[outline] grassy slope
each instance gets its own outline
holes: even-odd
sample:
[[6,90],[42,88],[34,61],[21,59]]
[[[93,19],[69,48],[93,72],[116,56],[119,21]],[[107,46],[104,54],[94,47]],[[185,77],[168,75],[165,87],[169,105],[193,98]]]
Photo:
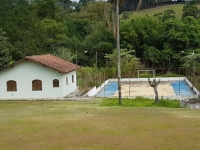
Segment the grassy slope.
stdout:
[[[153,15],[158,13],[162,13],[166,10],[172,9],[176,12],[175,16],[179,18],[181,18],[182,14],[182,11],[184,4],[178,4],[174,5],[169,5],[161,7],[153,8],[154,9],[142,10],[137,12],[133,12],[130,18],[130,19],[136,17],[141,17],[146,15],[153,16]],[[200,8],[200,5],[197,6]]]
[[100,107],[101,99],[96,99],[92,102],[81,102],[59,101],[0,101],[0,144],[1,150],[22,150],[27,149],[48,150],[75,149],[93,150],[91,149],[101,150],[144,149],[152,150],[159,149],[180,149],[184,150],[193,149],[200,149],[200,144],[198,144],[200,139],[200,111],[198,110],[164,108],[144,108],[122,107]]
[[133,13],[132,17],[138,17],[147,15],[152,16],[155,14],[160,13],[162,13],[166,10],[173,9],[176,13],[176,17],[177,17],[181,18],[182,14],[182,10],[184,5],[182,4],[179,4],[175,5],[170,5],[156,8],[145,10],[140,11],[136,12]]

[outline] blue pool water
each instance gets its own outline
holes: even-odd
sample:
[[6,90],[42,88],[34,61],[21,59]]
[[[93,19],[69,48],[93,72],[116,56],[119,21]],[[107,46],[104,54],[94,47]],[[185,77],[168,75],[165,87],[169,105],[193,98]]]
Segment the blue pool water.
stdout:
[[106,96],[107,97],[115,95],[114,94],[118,89],[118,83],[116,82],[109,82],[105,87],[98,95],[99,97],[103,97]]
[[172,82],[171,84],[176,95],[180,95],[187,96],[194,95],[194,94],[191,89],[186,83],[187,82],[181,81],[175,81],[177,82]]
[[[180,95],[187,96],[194,95],[193,91],[190,88],[186,83],[185,81],[174,81],[176,82],[172,82],[171,84],[176,95]],[[106,97],[113,96],[116,91],[118,90],[118,86],[117,82],[109,82],[105,87],[97,96],[102,97]]]

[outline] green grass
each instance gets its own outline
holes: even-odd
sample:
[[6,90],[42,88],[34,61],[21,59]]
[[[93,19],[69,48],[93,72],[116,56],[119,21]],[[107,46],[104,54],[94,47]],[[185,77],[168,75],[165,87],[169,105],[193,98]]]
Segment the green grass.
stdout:
[[119,105],[119,102],[117,98],[108,98],[103,100],[101,106],[114,106],[131,107],[163,107],[176,108],[180,108],[180,101],[176,100],[159,100],[158,104],[157,102],[156,104],[155,101],[151,99],[140,97],[138,97],[134,99],[122,99],[122,105]]
[[39,150],[118,150],[134,149],[139,150],[153,150],[157,149],[162,150],[177,150],[200,149],[200,144],[198,144],[200,139],[200,110],[194,110],[183,108],[146,107],[102,107],[101,105],[104,99],[98,98],[91,102],[59,101],[0,101],[0,150],[30,150],[34,149]]
[[183,75],[179,75],[171,72],[170,72],[166,73],[167,74],[156,76],[159,77],[183,77]]
[[[158,13],[162,13],[166,10],[167,10],[171,9],[175,11],[175,16],[179,18],[183,17],[182,16],[182,11],[184,4],[177,4],[175,5],[169,5],[161,7],[157,7],[152,9],[137,11],[138,12],[132,12],[132,14],[130,18],[131,19],[137,17],[142,17],[146,15],[150,16],[154,16],[153,15]],[[200,8],[200,5],[197,6]]]

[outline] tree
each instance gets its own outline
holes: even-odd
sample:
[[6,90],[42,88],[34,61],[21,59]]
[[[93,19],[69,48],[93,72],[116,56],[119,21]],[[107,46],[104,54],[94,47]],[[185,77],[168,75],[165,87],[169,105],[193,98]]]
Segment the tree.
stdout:
[[200,23],[199,19],[195,19],[193,16],[189,16],[187,17],[186,17],[182,20],[184,24],[184,29],[183,29],[185,33],[185,34],[187,37],[188,38],[187,49],[196,49],[200,47]]
[[[137,74],[137,68],[140,68],[141,64],[140,63],[138,58],[137,60],[137,58],[133,56],[134,51],[132,50],[122,49],[120,50],[121,60],[121,65],[123,66],[121,70],[122,70],[122,73],[123,77],[135,77]],[[114,50],[112,54],[108,54],[108,55],[104,57],[107,58],[109,60],[110,64],[109,66],[111,67],[115,67],[116,69],[117,63],[117,50]]]
[[[113,50],[115,46],[114,43],[115,41],[113,37],[111,32],[106,28],[104,23],[102,22],[100,22],[93,25],[92,25],[90,34],[88,34],[85,38],[83,43],[84,45],[84,49],[88,51],[87,55],[91,57],[91,58],[95,58],[93,57],[95,53],[96,52],[103,54],[101,55],[103,59],[103,55],[112,53],[112,49]],[[94,62],[94,60],[92,59],[88,60]]]
[[130,18],[130,13],[126,12],[123,12],[122,15],[122,19],[125,20],[126,20]]
[[189,1],[191,2],[186,3],[183,8],[183,11],[182,18],[184,18],[188,16],[193,16],[195,18],[199,18],[200,10],[199,8],[198,10],[198,8],[195,1]]
[[113,31],[113,35],[115,38],[116,40],[117,38],[117,34],[118,30],[117,32],[118,27],[116,26],[118,26],[117,23],[119,20],[117,18],[118,16],[116,15],[119,15],[119,4],[123,5],[124,1],[125,0],[108,0],[108,3],[109,1],[112,5],[112,17]]
[[144,57],[144,53],[147,49],[147,47],[154,47],[159,50],[163,49],[162,44],[161,36],[164,29],[160,21],[156,18],[145,16],[146,17],[135,18],[131,20],[121,23],[120,30],[121,43],[122,47],[123,48],[135,50],[135,54],[138,58],[142,58]]
[[[154,68],[155,66],[155,64],[160,64],[158,63],[162,61],[163,60],[159,58],[161,58],[161,53],[156,47],[150,46],[146,46],[145,48],[146,50],[144,52],[144,57],[147,61],[150,60],[152,66],[150,67]],[[161,64],[162,66],[162,63]]]
[[182,67],[189,68],[191,68],[195,74],[195,72],[198,72],[199,74],[200,70],[200,53],[199,55],[200,49],[197,49],[192,52],[190,50],[190,53],[183,57],[182,58],[181,60],[183,64],[182,63]]
[[72,7],[72,1],[70,0],[59,0],[59,2],[63,5],[64,9],[68,12],[71,12],[73,8]]
[[76,55],[71,52],[71,49],[66,48],[64,47],[60,47],[56,50],[58,51],[55,51],[54,55],[58,57],[66,60],[71,61],[76,58]]
[[9,53],[12,55],[12,59],[16,61],[24,57],[24,56],[36,54],[41,54],[42,48],[41,48],[43,40],[41,28],[41,24],[34,10],[32,10],[29,6],[25,6],[21,5],[20,6],[16,6],[16,7],[9,11],[9,16],[6,20],[5,24],[3,28],[9,38],[9,40],[13,47],[11,52]]
[[43,48],[47,51],[45,52],[55,53],[58,47],[65,46],[66,46],[66,42],[68,41],[68,37],[66,35],[67,29],[65,25],[61,22],[56,22],[55,20],[49,19],[45,19],[41,22],[41,26],[43,27],[44,42],[44,46]]
[[159,102],[158,101],[158,94],[157,87],[160,82],[160,78],[157,82],[156,79],[153,79],[152,83],[150,80],[150,78],[148,78],[149,85],[152,87],[153,87],[155,95],[155,103]]
[[169,19],[174,19],[175,17],[175,11],[171,9],[169,10],[165,10],[162,18],[162,22],[163,22]]
[[163,40],[164,41],[170,45],[171,45],[171,47],[174,52],[175,53],[179,52],[183,50],[188,47],[187,46],[189,41],[189,40],[186,34],[185,33],[185,24],[181,21],[183,20],[177,19],[170,19],[166,21],[163,24],[163,25],[165,29],[165,30],[162,36]]
[[7,37],[6,36],[6,32],[1,29],[0,30],[0,68],[2,68],[9,64],[9,63],[11,60],[11,58],[9,54],[9,49],[10,51],[11,46],[9,42]]
[[160,57],[162,62],[163,70],[164,73],[164,69],[167,67],[168,67],[168,71],[169,73],[172,66],[171,63],[171,59],[173,55],[172,49],[171,49],[169,44],[165,43],[163,47],[163,50],[161,50],[161,57]]
[[6,23],[7,20],[10,16],[9,12],[16,8],[17,7],[22,6],[26,6],[28,5],[28,1],[26,0],[1,0],[0,11],[0,28],[4,28],[3,27]]
[[54,19],[55,17],[55,13],[56,15],[57,8],[55,4],[54,0],[37,0],[38,6],[38,16],[43,19],[45,18],[49,18]]
[[142,0],[139,0],[136,10],[139,10],[142,4]]
[[[111,2],[113,5],[116,11],[116,12],[115,14],[113,10],[113,24],[115,25],[114,27],[114,31],[116,31],[116,35],[117,47],[117,53],[118,59],[117,57],[118,63],[117,67],[118,77],[118,90],[119,100],[119,104],[122,104],[121,87],[121,63],[120,48],[120,42],[119,27],[119,0],[111,0]],[[123,0],[120,0],[120,2],[123,2]]]

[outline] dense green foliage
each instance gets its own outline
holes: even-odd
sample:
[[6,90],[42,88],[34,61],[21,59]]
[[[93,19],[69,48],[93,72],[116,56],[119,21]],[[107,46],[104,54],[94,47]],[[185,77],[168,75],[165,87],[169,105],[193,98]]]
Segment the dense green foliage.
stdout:
[[121,105],[119,105],[118,100],[117,98],[108,98],[103,100],[101,106],[113,106],[130,107],[163,107],[176,108],[180,108],[180,101],[176,100],[159,100],[158,103],[153,103],[156,102],[152,99],[145,98],[141,97],[137,97],[134,99],[126,99],[124,98],[123,100],[123,104]]
[[[5,51],[7,57],[3,57],[2,67],[12,62],[17,61],[25,56],[30,55],[42,54],[49,53],[71,61],[76,62],[76,57],[78,65],[101,68],[107,66],[107,67],[116,68],[116,61],[114,56],[116,53],[115,26],[112,14],[112,8],[111,1],[80,0],[78,3],[67,0],[34,0],[30,1],[24,0],[4,0],[0,7],[0,11],[3,15],[0,19],[0,28],[2,33],[6,33],[6,42],[9,46],[2,46],[1,51]],[[198,54],[200,45],[200,27],[199,10],[197,6],[194,2],[184,4],[182,18],[177,18],[174,10],[167,10],[154,15],[154,17],[146,16],[132,18],[128,12],[122,12],[120,26],[120,39],[121,47],[125,53],[124,60],[122,56],[122,73],[125,78],[135,73],[135,68],[168,68],[168,69],[182,66],[193,67],[194,63],[190,61],[184,61],[189,55],[193,52]],[[129,4],[135,8],[139,1],[133,1],[123,0],[120,6],[125,8]],[[147,0],[142,3],[141,8],[155,4],[154,0]],[[166,4],[168,1],[160,1],[160,4]],[[199,64],[196,60],[195,67],[198,68]]]
[[9,41],[8,43],[8,38],[6,37],[6,33],[0,29],[0,68],[1,68],[3,67],[11,61],[9,54],[9,52],[10,46],[11,48]]

